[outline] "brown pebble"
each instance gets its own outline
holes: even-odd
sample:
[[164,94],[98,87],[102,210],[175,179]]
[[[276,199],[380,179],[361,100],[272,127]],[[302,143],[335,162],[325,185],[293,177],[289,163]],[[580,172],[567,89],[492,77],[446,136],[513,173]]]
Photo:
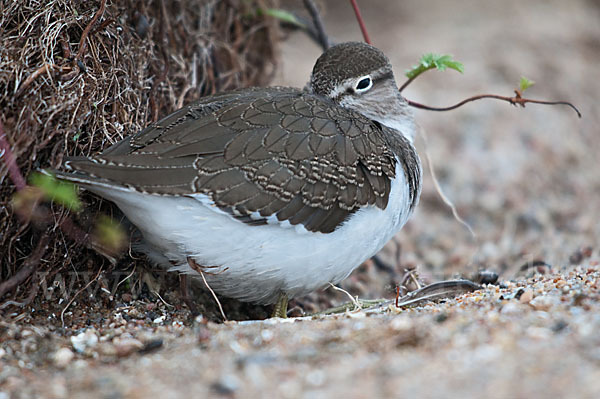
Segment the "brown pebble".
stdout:
[[65,368],[72,360],[74,357],[74,353],[68,348],[65,347],[61,348],[55,352],[53,357],[54,363],[57,367],[61,368]]
[[533,298],[533,292],[532,290],[528,288],[522,293],[519,299],[519,302],[525,304],[529,303]]
[[122,357],[128,356],[131,354],[140,350],[144,347],[144,344],[140,341],[136,339],[132,338],[115,338],[113,341],[114,346],[117,356]]

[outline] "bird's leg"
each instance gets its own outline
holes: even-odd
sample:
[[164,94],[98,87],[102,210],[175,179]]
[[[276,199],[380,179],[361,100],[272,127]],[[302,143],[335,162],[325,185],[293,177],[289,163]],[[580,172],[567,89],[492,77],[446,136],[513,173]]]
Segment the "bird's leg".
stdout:
[[188,307],[193,316],[196,316],[200,314],[195,304],[190,295],[190,278],[188,274],[179,274],[180,285],[180,289],[182,298],[184,302]]
[[289,298],[288,298],[287,294],[281,292],[277,301],[275,304],[272,312],[271,317],[274,317],[287,318],[287,310]]

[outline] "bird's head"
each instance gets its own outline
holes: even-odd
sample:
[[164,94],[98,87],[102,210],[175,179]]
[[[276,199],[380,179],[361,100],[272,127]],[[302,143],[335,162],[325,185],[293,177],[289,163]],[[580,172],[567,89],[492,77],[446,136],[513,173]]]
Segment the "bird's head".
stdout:
[[330,47],[318,58],[312,72],[308,88],[315,94],[325,96],[341,106],[354,110],[369,118],[400,132],[411,141],[414,137],[415,127],[413,114],[406,101],[401,95],[397,87],[390,62],[383,52],[369,44],[357,42],[347,42]]

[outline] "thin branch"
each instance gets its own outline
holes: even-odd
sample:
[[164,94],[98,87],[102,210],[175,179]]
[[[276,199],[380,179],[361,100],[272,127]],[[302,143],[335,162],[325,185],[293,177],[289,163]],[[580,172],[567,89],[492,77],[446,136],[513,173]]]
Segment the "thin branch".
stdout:
[[337,291],[339,291],[345,294],[349,297],[351,301],[355,306],[357,310],[361,310],[363,308],[362,307],[358,301],[358,298],[354,298],[349,292],[341,288],[336,286],[330,282],[329,285],[332,288]]
[[[91,32],[93,34],[101,31],[113,23],[116,22],[116,18],[112,18],[107,20],[106,20],[95,29]],[[118,17],[117,18],[121,15],[120,14],[116,16]]]
[[448,280],[430,284],[406,295],[398,300],[398,306],[401,307],[409,305],[413,305],[420,302],[444,299],[458,296],[470,292],[481,289],[480,285],[476,284],[469,280]]
[[510,104],[525,107],[525,104],[530,103],[549,105],[566,105],[573,109],[581,119],[582,115],[580,112],[572,103],[563,101],[544,101],[524,98],[520,96],[519,92],[516,91],[516,95],[512,97],[489,94],[478,95],[470,97],[454,105],[447,107],[433,107],[425,105],[409,100],[407,100],[409,105],[418,108],[433,111],[449,111],[458,108],[467,103],[478,100],[488,98],[497,99],[509,102]]
[[353,8],[362,33],[365,41],[368,44],[372,44],[370,39],[363,19],[359,8],[356,0],[350,0],[351,3]]
[[128,280],[135,272],[136,268],[135,264],[132,271],[128,276],[127,276],[120,281],[115,288],[115,292],[121,284]]
[[[79,245],[83,245],[88,247],[92,244],[90,238],[90,234],[86,232],[76,225],[70,217],[68,215],[58,224],[61,230],[65,234]],[[46,208],[45,210],[50,216],[50,211]]]
[[63,309],[61,312],[61,321],[63,329],[65,325],[64,322],[64,314],[65,312],[73,302],[79,294],[88,288],[93,282],[97,281],[98,278],[103,270],[103,268],[100,268],[100,269],[95,277],[91,280],[82,288],[75,293],[75,294]]
[[324,51],[330,47],[330,41],[327,36],[325,32],[324,25],[321,18],[320,14],[315,4],[312,0],[304,0],[305,7],[310,15],[312,19],[313,25],[316,31],[317,38],[318,42]]
[[217,296],[208,283],[202,271],[200,271],[200,274],[204,283],[207,288],[211,293],[217,304],[221,314],[225,322],[228,321],[228,320],[224,312],[221,304]]
[[101,0],[100,6],[98,10],[90,22],[84,30],[80,39],[78,52],[76,56],[75,55],[75,60],[81,60],[84,55],[87,48],[86,40],[93,26],[104,12],[106,4],[106,0]]
[[30,291],[29,295],[21,302],[10,300],[5,302],[0,305],[0,311],[10,306],[15,306],[23,308],[31,303],[35,297],[39,289],[38,279],[38,273],[34,273],[31,285],[33,287]]
[[158,291],[153,291],[152,293],[156,295],[165,305],[169,307],[174,308],[175,306],[168,303],[162,298]]
[[423,302],[432,301],[455,297],[466,293],[481,289],[481,286],[469,280],[445,280],[447,281],[436,282],[411,292],[404,296],[396,299],[382,301],[366,310],[369,313],[388,306],[395,303],[397,307],[402,307],[410,305],[417,305]]
[[429,166],[430,173],[436,190],[438,194],[444,203],[451,209],[453,217],[468,230],[474,240],[477,240],[477,236],[470,224],[465,221],[459,214],[457,209],[453,202],[446,196],[441,187],[437,178],[434,165],[430,155],[427,136],[423,128],[418,130],[422,138],[425,145],[425,154],[427,162]]
[[421,74],[417,74],[408,79],[407,80],[401,87],[400,85],[399,91],[402,92],[407,86],[411,84],[413,80],[417,78]]
[[16,274],[9,279],[0,284],[0,298],[10,291],[12,291],[27,279],[32,274],[37,270],[42,257],[46,251],[48,246],[48,235],[43,235],[40,239],[36,248],[30,256],[24,263]]
[[62,72],[64,71],[68,72],[72,70],[72,67],[68,66],[61,66],[54,64],[50,63],[46,63],[29,75],[21,85],[15,94],[15,98],[16,97],[20,96],[25,90],[37,77],[41,75],[49,72],[54,69],[57,69]]
[[4,131],[4,127],[0,119],[0,158],[4,158],[3,159],[8,169],[10,177],[18,191],[22,190],[26,185],[25,180],[17,164],[13,153],[7,140],[6,139],[6,135]]

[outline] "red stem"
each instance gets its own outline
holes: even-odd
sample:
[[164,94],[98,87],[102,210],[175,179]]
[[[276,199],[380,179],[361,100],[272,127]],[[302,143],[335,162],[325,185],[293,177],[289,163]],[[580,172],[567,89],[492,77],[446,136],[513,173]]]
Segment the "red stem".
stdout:
[[103,13],[105,9],[106,4],[106,0],[101,0],[100,6],[99,8],[90,22],[86,27],[83,32],[80,39],[79,45],[79,49],[77,55],[75,56],[75,60],[81,60],[85,53],[87,48],[86,40],[93,26]]
[[577,114],[580,119],[582,116],[579,110],[571,103],[562,101],[546,101],[523,98],[519,96],[511,97],[489,94],[484,94],[482,95],[477,95],[466,99],[454,105],[447,107],[433,107],[421,104],[407,99],[408,105],[418,108],[433,111],[447,111],[455,109],[469,102],[475,101],[480,99],[489,98],[497,99],[509,102],[513,105],[518,105],[525,107],[525,103],[532,103],[550,105],[566,105],[573,109]]
[[10,177],[16,187],[18,191],[22,190],[26,185],[25,181],[17,164],[14,155],[11,150],[10,146],[7,140],[6,141],[6,136],[2,122],[0,121],[0,158],[2,158],[7,166]]
[[368,44],[372,44],[370,39],[363,19],[359,8],[356,0],[350,0],[351,3],[353,7],[354,11],[365,41]]

